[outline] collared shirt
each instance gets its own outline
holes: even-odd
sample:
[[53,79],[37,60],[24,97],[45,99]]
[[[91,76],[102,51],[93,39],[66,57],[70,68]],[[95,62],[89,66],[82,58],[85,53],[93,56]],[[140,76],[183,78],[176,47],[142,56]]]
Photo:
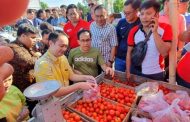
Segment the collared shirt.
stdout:
[[32,72],[34,67],[35,61],[36,63],[37,57],[32,55],[35,52],[33,52],[26,47],[18,40],[17,40],[8,45],[12,48],[12,49],[14,53],[14,57],[9,63],[13,66],[14,70],[13,77],[13,85],[17,86],[22,92],[29,86],[35,82],[34,77],[33,79]]
[[90,26],[90,30],[92,34],[92,47],[98,48],[102,54],[102,56],[103,56],[106,63],[108,63],[111,56],[111,49],[116,46],[118,45],[117,38],[116,30],[114,26],[110,24],[106,23],[103,27],[98,26],[95,21],[94,23],[93,21]]
[[79,46],[77,39],[78,41],[77,36],[77,34],[79,30],[85,29],[89,30],[90,24],[87,22],[81,19],[80,19],[77,25],[74,27],[70,21],[66,23],[66,25],[64,27],[64,31],[69,37],[69,44],[70,48],[74,48]]
[[36,61],[34,69],[34,74],[36,78],[36,82],[41,82],[51,80],[56,80],[64,86],[68,86],[69,84],[69,78],[73,73],[71,68],[65,56],[64,55],[60,57],[56,57],[52,54],[51,54],[49,50],[43,55],[43,56]]
[[[164,60],[162,56],[160,54],[156,46],[155,40],[154,39],[153,34],[152,34],[147,42],[148,46],[147,50],[146,55],[142,63],[142,73],[145,74],[149,75],[150,74],[156,74],[162,72],[163,72],[164,68]],[[141,26],[135,26],[134,29],[133,27],[129,33],[128,40],[128,46],[134,46],[138,43],[145,40],[146,36],[146,35]],[[172,30],[170,25],[163,23],[159,23],[159,26],[157,31],[158,33],[161,37],[164,42],[171,42],[172,40]]]
[[116,57],[123,60],[126,60],[127,46],[127,40],[129,32],[133,27],[140,24],[140,20],[139,18],[133,23],[128,23],[126,19],[127,18],[122,18],[124,19],[121,19],[116,27],[116,29],[118,40],[118,45]]

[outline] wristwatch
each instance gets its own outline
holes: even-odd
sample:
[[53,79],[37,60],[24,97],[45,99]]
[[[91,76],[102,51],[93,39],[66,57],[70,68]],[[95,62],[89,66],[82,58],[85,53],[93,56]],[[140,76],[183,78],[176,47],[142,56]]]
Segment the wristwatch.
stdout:
[[114,62],[115,61],[109,60],[108,60],[112,65]]

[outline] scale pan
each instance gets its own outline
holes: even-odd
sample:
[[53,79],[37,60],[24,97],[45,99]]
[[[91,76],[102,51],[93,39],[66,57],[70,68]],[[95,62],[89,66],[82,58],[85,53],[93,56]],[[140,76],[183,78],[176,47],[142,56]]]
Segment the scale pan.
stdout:
[[28,87],[24,90],[24,95],[28,98],[32,100],[43,100],[48,98],[54,94],[61,86],[58,81],[56,81],[50,80],[52,81],[39,82],[32,85]]

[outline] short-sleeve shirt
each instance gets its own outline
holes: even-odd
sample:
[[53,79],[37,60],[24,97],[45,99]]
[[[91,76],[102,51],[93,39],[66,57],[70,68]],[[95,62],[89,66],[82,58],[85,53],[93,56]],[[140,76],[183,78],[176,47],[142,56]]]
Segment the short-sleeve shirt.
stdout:
[[68,86],[69,84],[69,78],[73,73],[71,68],[66,57],[64,55],[60,57],[56,57],[52,54],[48,50],[43,56],[36,61],[34,69],[34,73],[36,78],[36,82],[41,82],[51,80],[56,80],[64,86]]
[[[145,74],[156,74],[162,72],[163,72],[164,68],[164,60],[162,56],[160,54],[156,46],[156,44],[154,39],[153,34],[152,34],[149,39],[147,43],[148,45],[148,47],[145,58],[144,59],[141,66],[142,68],[142,73]],[[128,37],[128,46],[134,46],[138,43],[145,40],[145,37],[146,35],[142,28],[142,25],[138,25],[140,26],[136,26],[132,29],[131,30]],[[159,23],[159,26],[157,31],[158,33],[161,37],[164,42],[171,42],[172,40],[172,30],[170,25],[163,23]]]
[[120,20],[116,27],[116,29],[118,40],[118,44],[116,57],[123,60],[126,60],[127,46],[127,41],[126,41],[130,30],[135,26],[136,26],[140,24],[140,20],[139,18],[134,22],[132,23],[128,23],[126,19],[127,18],[124,18]]
[[90,30],[92,34],[92,47],[98,48],[100,51],[106,63],[108,63],[111,56],[111,49],[116,46],[118,45],[117,38],[116,30],[114,26],[110,24],[106,23],[103,27],[98,26],[96,23],[97,22],[92,22],[90,26]]
[[81,19],[80,19],[77,25],[74,27],[70,21],[67,22],[64,27],[64,31],[69,37],[69,44],[70,48],[74,48],[79,46],[77,39],[78,41],[77,36],[78,31],[83,30],[81,29],[85,29],[89,30],[90,24],[87,22]]
[[84,53],[80,50],[79,46],[78,48],[72,49],[70,52],[68,59],[70,65],[75,69],[81,72],[86,75],[91,75],[95,77],[98,75],[98,65],[100,65],[100,66],[104,64],[105,64],[105,63],[101,54],[98,49],[94,48],[91,48],[89,52],[88,53]]
[[64,23],[68,22],[67,21],[67,19],[63,17],[58,17],[60,18],[53,18],[51,21],[51,25],[55,26],[59,26],[59,24],[63,22]]
[[184,56],[179,62],[177,68],[177,72],[180,77],[181,78],[185,81],[189,83],[190,83],[190,73],[189,75],[190,71],[190,52],[187,52]]
[[5,95],[1,101],[0,102],[0,118],[6,118],[8,122],[16,122],[16,120],[23,107],[26,105],[26,99],[25,97],[19,89],[14,86],[11,86],[9,90]]

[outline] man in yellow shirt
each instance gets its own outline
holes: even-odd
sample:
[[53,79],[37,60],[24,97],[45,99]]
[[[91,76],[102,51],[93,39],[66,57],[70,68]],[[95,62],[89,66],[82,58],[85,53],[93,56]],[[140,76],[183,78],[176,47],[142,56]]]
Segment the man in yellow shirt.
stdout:
[[76,83],[73,85],[69,86],[69,80],[74,81],[86,81],[90,80],[91,81],[95,81],[95,79],[93,76],[85,75],[80,75],[73,73],[73,72],[65,56],[63,55],[66,50],[67,50],[68,44],[68,39],[66,34],[62,33],[58,33],[54,32],[55,33],[50,33],[48,40],[49,40],[49,48],[47,52],[39,59],[37,61],[35,64],[35,69],[34,67],[35,72],[36,82],[41,82],[51,80],[56,80],[60,82],[63,86],[55,93],[55,96],[58,97],[68,94],[76,90],[81,89],[85,90],[90,89],[94,87],[94,83],[84,82]]

